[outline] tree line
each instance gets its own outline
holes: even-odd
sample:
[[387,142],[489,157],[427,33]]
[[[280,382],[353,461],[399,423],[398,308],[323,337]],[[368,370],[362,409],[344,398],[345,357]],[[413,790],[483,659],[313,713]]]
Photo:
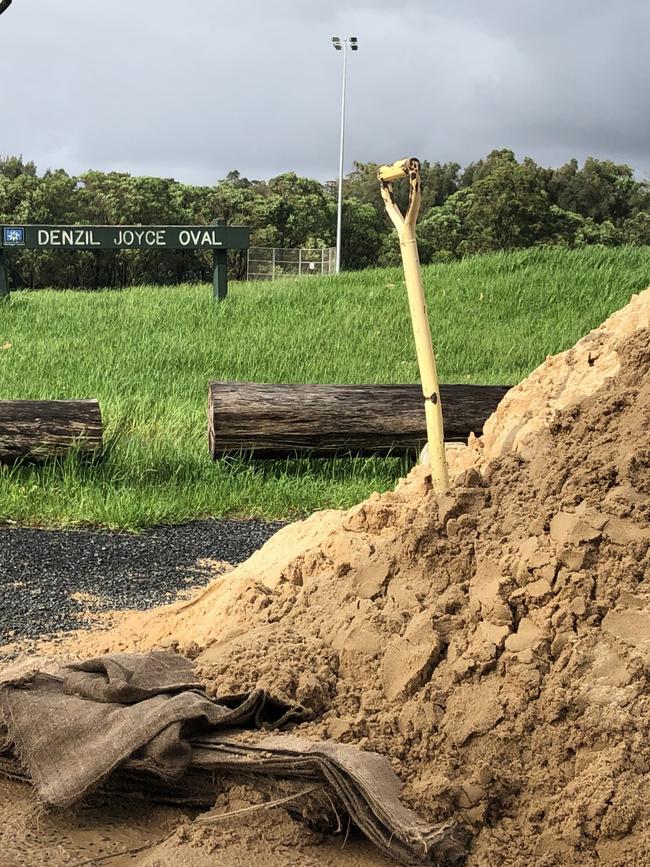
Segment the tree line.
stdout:
[[[650,183],[636,179],[631,166],[588,157],[581,167],[575,159],[558,168],[544,168],[528,157],[519,162],[512,151],[503,148],[463,168],[458,163],[422,162],[423,199],[418,234],[422,262],[450,261],[478,253],[543,245],[564,246],[650,244]],[[270,247],[321,247],[335,244],[336,185],[285,173],[267,181],[251,180],[233,171],[212,186],[187,185],[169,178],[135,177],[127,173],[89,171],[74,177],[61,169],[38,172],[36,166],[20,157],[0,157],[0,223],[73,224],[208,225],[218,218],[230,224],[249,225],[252,245]],[[65,287],[72,288],[120,287],[147,283],[167,284],[211,280],[212,253],[200,250],[162,252],[154,249],[119,251],[15,251],[7,258],[11,284],[17,288]],[[344,182],[342,265],[346,270],[399,263],[399,244],[384,212],[374,163],[356,163]],[[232,253],[229,264],[232,277],[245,276],[245,254]],[[409,194],[405,181],[396,185],[396,197],[403,207]]]

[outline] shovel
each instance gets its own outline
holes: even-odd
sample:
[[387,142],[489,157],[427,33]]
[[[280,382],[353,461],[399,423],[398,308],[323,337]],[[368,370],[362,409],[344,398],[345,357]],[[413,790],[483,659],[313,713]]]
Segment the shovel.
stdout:
[[[436,493],[443,493],[450,487],[445,453],[442,409],[438,379],[420,267],[415,230],[421,199],[420,161],[415,158],[407,158],[379,168],[378,173],[382,196],[389,216],[398,232],[417,356],[424,399],[428,447],[428,458]],[[409,179],[410,188],[407,214],[402,216],[393,194],[392,182],[405,177]]]

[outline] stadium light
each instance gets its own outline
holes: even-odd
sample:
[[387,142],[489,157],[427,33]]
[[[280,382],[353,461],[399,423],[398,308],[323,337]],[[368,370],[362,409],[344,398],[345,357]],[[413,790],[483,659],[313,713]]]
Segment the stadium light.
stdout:
[[358,37],[350,37],[342,39],[337,36],[332,36],[332,42],[335,49],[343,52],[343,65],[341,111],[340,148],[338,194],[336,252],[336,274],[340,273],[341,251],[342,205],[342,194],[344,154],[345,113],[346,93],[347,51],[348,46],[353,51],[358,51]]

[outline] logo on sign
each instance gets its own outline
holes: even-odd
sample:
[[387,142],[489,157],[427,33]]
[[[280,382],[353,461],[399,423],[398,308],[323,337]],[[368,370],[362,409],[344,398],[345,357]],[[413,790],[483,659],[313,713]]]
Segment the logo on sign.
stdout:
[[21,246],[25,244],[25,228],[9,227],[4,227],[3,234],[3,242],[5,246]]

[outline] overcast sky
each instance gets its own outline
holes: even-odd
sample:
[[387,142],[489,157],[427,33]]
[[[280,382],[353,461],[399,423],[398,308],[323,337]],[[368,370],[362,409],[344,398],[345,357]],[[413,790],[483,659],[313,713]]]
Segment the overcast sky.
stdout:
[[234,168],[249,177],[265,179],[289,169],[327,181],[337,175],[341,56],[330,44],[331,35],[357,35],[361,49],[349,57],[346,171],[354,160],[388,162],[411,154],[430,160],[469,162],[498,147],[509,147],[548,166],[591,155],[632,163],[641,178],[650,172],[650,115],[647,96],[650,59],[650,4],[645,0],[461,0],[231,0],[16,0],[0,20],[0,154],[22,154],[43,169],[62,167],[75,174],[89,168],[173,177],[192,183],[212,183]]

